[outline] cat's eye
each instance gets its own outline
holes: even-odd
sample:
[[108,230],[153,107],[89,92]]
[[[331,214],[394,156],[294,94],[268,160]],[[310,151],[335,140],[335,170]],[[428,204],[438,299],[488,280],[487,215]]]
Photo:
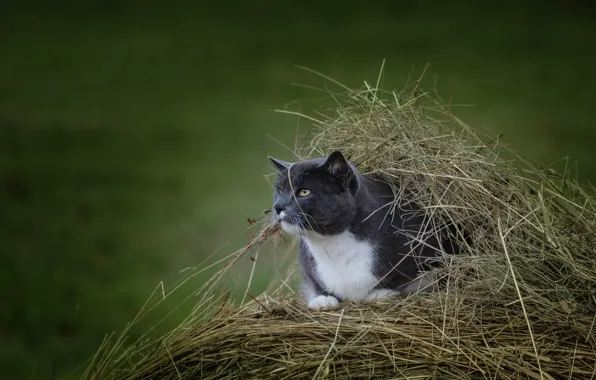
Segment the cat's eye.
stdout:
[[279,194],[283,194],[283,189],[278,187],[277,190],[277,191]]
[[298,196],[303,197],[304,197],[310,194],[310,190],[304,189],[302,189],[298,191]]

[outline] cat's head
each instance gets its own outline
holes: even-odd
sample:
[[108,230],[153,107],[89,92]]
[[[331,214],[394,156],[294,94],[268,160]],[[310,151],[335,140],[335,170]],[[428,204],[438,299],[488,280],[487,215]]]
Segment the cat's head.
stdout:
[[335,151],[326,158],[320,158],[292,163],[286,162],[269,157],[270,160],[278,170],[274,191],[272,212],[285,231],[296,234],[306,231],[313,231],[323,235],[329,235],[338,234],[348,229],[357,212],[356,200],[355,196],[359,187],[359,180],[356,168],[347,161],[341,152]]

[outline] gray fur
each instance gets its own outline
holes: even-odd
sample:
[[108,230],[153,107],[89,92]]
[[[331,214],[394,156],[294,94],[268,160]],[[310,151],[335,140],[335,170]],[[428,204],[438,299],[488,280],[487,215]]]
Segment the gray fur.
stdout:
[[[348,162],[340,151],[335,151],[327,158],[321,158],[293,163],[288,163],[268,157],[279,171],[274,191],[274,216],[278,218],[281,211],[285,211],[287,221],[299,227],[304,231],[314,231],[322,235],[336,235],[348,230],[359,240],[365,240],[372,243],[375,247],[373,270],[379,281],[376,288],[397,289],[404,287],[418,276],[422,269],[429,269],[429,264],[423,262],[435,257],[442,251],[449,253],[456,253],[455,245],[450,243],[446,237],[437,238],[436,233],[429,234],[427,229],[434,228],[428,222],[428,217],[414,204],[403,203],[394,205],[394,193],[389,185],[373,175],[362,175],[355,166]],[[327,292],[314,269],[314,257],[310,254],[303,238],[300,238],[298,258],[303,270],[305,291],[311,296],[324,295],[335,295]],[[309,196],[301,197],[297,196],[300,189],[307,189],[311,191]],[[439,239],[443,246],[441,250]],[[278,189],[282,189],[281,195]]]

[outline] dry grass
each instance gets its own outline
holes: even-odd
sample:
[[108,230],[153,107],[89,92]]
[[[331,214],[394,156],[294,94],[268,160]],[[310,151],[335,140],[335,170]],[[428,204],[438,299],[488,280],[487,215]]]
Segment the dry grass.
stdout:
[[147,339],[125,344],[126,330],[120,339],[103,346],[85,376],[92,379],[347,378],[386,378],[587,379],[596,376],[596,340],[593,333],[596,314],[596,208],[593,199],[566,175],[535,165],[498,145],[498,139],[488,143],[415,85],[399,93],[383,92],[374,86],[358,90],[343,88],[341,93],[332,93],[336,103],[328,114],[310,117],[315,127],[312,137],[295,153],[302,158],[325,155],[339,148],[363,171],[378,173],[394,184],[399,197],[406,196],[426,209],[433,220],[454,220],[470,233],[470,242],[459,256],[444,257],[440,288],[433,292],[366,305],[344,304],[338,311],[312,312],[282,284],[272,284],[272,291],[240,306],[231,305],[215,290],[239,257],[278,236],[277,227],[263,219],[257,226],[262,228],[246,248],[227,257],[220,271],[199,290],[196,310],[177,328],[156,341]]

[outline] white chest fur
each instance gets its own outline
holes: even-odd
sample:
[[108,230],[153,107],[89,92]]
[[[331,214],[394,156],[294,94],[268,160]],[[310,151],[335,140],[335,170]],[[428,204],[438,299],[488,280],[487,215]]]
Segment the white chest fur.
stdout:
[[332,293],[344,300],[353,301],[363,301],[376,284],[377,278],[372,272],[372,266],[374,255],[374,247],[366,241],[359,241],[349,231],[335,236],[323,236],[316,234],[311,234],[307,237],[303,237],[309,249],[315,260],[318,277]]

